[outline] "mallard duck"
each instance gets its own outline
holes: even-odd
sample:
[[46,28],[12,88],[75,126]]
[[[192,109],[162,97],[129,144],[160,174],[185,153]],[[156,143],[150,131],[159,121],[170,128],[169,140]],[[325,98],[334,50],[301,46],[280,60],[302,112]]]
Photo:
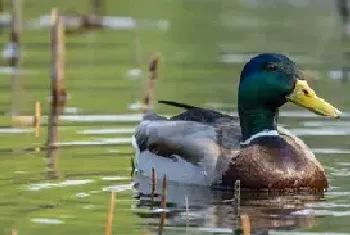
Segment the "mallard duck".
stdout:
[[137,128],[133,140],[133,144],[136,149],[136,172],[150,177],[154,167],[159,179],[165,173],[168,179],[182,183],[212,185],[233,186],[236,180],[240,180],[241,187],[251,189],[264,189],[306,188],[323,189],[329,187],[326,176],[322,166],[302,140],[277,125],[277,119],[280,107],[288,101],[307,109],[317,114],[334,118],[339,118],[341,114],[339,110],[317,96],[309,86],[295,63],[285,55],[274,53],[266,53],[258,55],[247,62],[241,72],[238,96],[238,108],[239,118],[223,114],[219,112],[176,102],[166,101],[159,101],[161,103],[186,109],[182,114],[168,118],[152,113],[146,114]]

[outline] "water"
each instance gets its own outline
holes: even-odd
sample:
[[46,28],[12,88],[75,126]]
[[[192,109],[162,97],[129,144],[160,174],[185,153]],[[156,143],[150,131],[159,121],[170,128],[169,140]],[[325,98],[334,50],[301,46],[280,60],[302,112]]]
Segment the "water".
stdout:
[[[281,112],[280,123],[304,140],[313,151],[326,170],[331,187],[325,193],[299,192],[272,193],[262,192],[242,192],[239,214],[237,214],[232,203],[233,193],[214,190],[207,187],[169,182],[166,208],[167,218],[164,230],[167,234],[210,234],[231,234],[237,227],[237,215],[248,215],[253,234],[343,234],[350,231],[348,223],[350,216],[350,150],[349,131],[350,121],[347,116],[338,121],[330,120],[312,115],[307,116],[305,111],[288,111]],[[137,123],[133,116],[129,119],[117,119],[113,116],[115,127],[82,126],[77,129],[68,126],[61,129],[62,133],[75,133],[71,141],[60,141],[62,168],[66,179],[53,182],[44,180],[36,171],[42,172],[42,165],[32,165],[33,157],[20,155],[25,162],[28,157],[29,168],[16,160],[8,169],[12,169],[13,179],[21,185],[18,192],[27,195],[37,208],[52,208],[50,213],[43,212],[33,213],[22,221],[45,226],[55,224],[65,230],[72,221],[80,221],[83,211],[89,211],[104,217],[107,210],[106,205],[102,210],[100,203],[107,205],[108,193],[112,191],[117,193],[116,220],[128,218],[134,221],[129,226],[137,231],[144,230],[157,233],[160,213],[161,183],[159,179],[152,208],[150,193],[151,187],[151,179],[138,175],[131,177],[130,158],[133,154],[130,137]],[[31,128],[15,129],[5,128],[0,135],[20,136],[25,135],[33,135]],[[97,116],[93,123],[103,123],[110,118]],[[186,214],[186,196],[189,203],[189,210]],[[76,123],[80,123],[80,117],[74,117]],[[105,224],[103,219],[99,222],[102,228]],[[85,230],[74,222],[81,232]],[[23,206],[21,201],[19,209],[24,210]],[[3,164],[7,164],[10,160],[4,160]],[[122,224],[116,224],[118,230]],[[88,226],[85,222],[81,221],[84,226]],[[11,199],[3,199],[4,203]],[[42,194],[48,199],[43,200]],[[119,218],[120,213],[126,214]]]
[[[18,202],[17,211],[38,211],[16,216],[12,214],[12,218],[18,218],[24,223],[36,224],[44,227],[54,224],[60,228],[57,232],[68,230],[71,223],[78,227],[80,232],[90,227],[83,218],[95,221],[103,228],[107,211],[108,194],[112,191],[117,192],[116,221],[127,219],[132,221],[126,231],[135,231],[136,235],[141,230],[157,233],[159,218],[159,203],[162,185],[158,182],[157,190],[153,209],[150,208],[150,179],[130,176],[131,171],[130,158],[133,154],[130,141],[130,136],[136,124],[135,120],[118,119],[111,128],[94,126],[61,127],[61,134],[66,137],[68,133],[75,133],[70,139],[65,138],[61,140],[61,156],[60,163],[64,178],[54,182],[44,180],[42,155],[33,151],[26,153],[18,152],[14,149],[10,156],[5,152],[1,153],[3,160],[2,172],[3,177],[0,181],[4,186],[2,204],[0,206],[5,214],[12,213],[6,203],[12,204],[13,199]],[[285,127],[301,137],[315,153],[320,162],[325,166],[331,189],[322,194],[299,193],[269,194],[263,192],[250,194],[242,192],[240,214],[249,216],[253,233],[260,234],[268,232],[272,234],[293,234],[297,232],[301,234],[338,234],[350,231],[350,227],[347,222],[350,218],[350,184],[348,180],[350,176],[350,146],[348,130],[350,123],[348,116],[338,121],[330,120],[312,115],[297,111],[283,111],[279,121]],[[237,229],[236,218],[231,201],[234,194],[197,186],[180,184],[169,182],[168,189],[167,219],[165,225],[166,234],[184,234],[188,223],[187,232],[191,234],[228,234]],[[15,129],[6,128],[0,136],[13,136],[17,139],[33,134],[31,128]],[[115,222],[115,231],[123,231],[122,222]],[[186,219],[186,196],[189,202],[188,222]],[[95,125],[106,122],[104,118],[93,121]],[[15,192],[25,197],[11,196]],[[7,183],[6,176],[11,178],[10,184]],[[21,231],[30,231],[25,226]],[[14,192],[13,183],[18,186]],[[80,123],[78,117],[75,122]]]

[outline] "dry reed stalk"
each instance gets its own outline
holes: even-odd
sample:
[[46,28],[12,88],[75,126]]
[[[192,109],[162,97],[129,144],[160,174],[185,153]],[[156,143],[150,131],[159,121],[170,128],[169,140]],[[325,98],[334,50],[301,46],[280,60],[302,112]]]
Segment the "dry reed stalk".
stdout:
[[148,79],[146,88],[144,96],[142,101],[142,105],[141,110],[142,108],[142,113],[147,113],[151,108],[151,103],[153,99],[156,83],[158,79],[158,68],[160,55],[157,53],[151,57],[151,60],[149,66],[149,79]]
[[109,205],[108,212],[108,216],[106,225],[105,230],[105,235],[112,235],[112,230],[113,220],[115,204],[116,194],[115,192],[111,192],[110,204]]
[[161,206],[162,210],[161,213],[159,226],[158,235],[162,235],[163,233],[163,229],[166,217],[166,208],[167,190],[167,178],[165,174],[163,177],[162,185],[162,189]]

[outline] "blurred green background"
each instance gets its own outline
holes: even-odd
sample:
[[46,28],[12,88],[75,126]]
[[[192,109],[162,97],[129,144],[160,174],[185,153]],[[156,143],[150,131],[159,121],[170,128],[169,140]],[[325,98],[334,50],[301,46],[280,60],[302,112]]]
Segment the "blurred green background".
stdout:
[[[131,25],[122,29],[112,25],[101,29],[87,30],[66,35],[65,68],[64,82],[68,93],[66,115],[139,114],[139,110],[130,109],[130,105],[141,99],[148,76],[147,68],[150,57],[156,52],[160,53],[159,79],[155,94],[155,100],[168,99],[233,112],[237,106],[237,86],[241,68],[250,57],[261,52],[281,52],[290,56],[313,77],[310,82],[320,96],[325,98],[341,110],[350,111],[350,84],[334,78],[339,77],[339,70],[350,63],[344,56],[344,52],[350,52],[350,43],[342,40],[342,25],[334,1],[284,1],[180,0],[130,0],[126,1],[104,0],[102,14],[112,17],[128,17],[109,21],[127,23]],[[103,234],[110,195],[101,189],[112,184],[130,185],[130,161],[133,151],[129,145],[108,145],[64,148],[60,150],[60,167],[64,178],[54,181],[45,181],[45,152],[25,151],[29,148],[40,147],[45,144],[47,126],[43,125],[41,137],[36,139],[31,128],[25,127],[26,132],[18,134],[9,134],[11,122],[10,114],[12,103],[12,76],[5,71],[6,60],[0,60],[0,90],[0,124],[4,130],[0,134],[0,226],[5,234],[10,234],[12,227],[16,227],[20,234]],[[18,96],[18,113],[22,115],[34,115],[34,102],[41,101],[43,115],[47,115],[49,110],[51,61],[50,32],[48,27],[39,27],[38,18],[50,15],[51,9],[56,6],[63,14],[75,14],[88,15],[93,12],[92,0],[62,0],[58,1],[38,0],[22,0],[23,18],[23,30],[20,38],[22,51],[20,84],[21,90]],[[130,133],[114,135],[81,135],[85,129],[121,128],[133,128],[137,122],[70,122],[61,122],[60,136],[61,142],[92,141],[115,137],[130,138]],[[114,234],[145,234],[148,230],[140,225],[140,219],[130,209],[134,203],[131,189],[117,193],[117,206],[114,223]],[[320,219],[314,231],[348,232],[350,228],[347,224],[349,217],[327,217],[323,220],[332,221],[331,226]],[[330,147],[349,148],[349,139],[346,135],[335,139],[331,137],[306,137],[306,142],[313,147],[323,147],[326,143]],[[5,46],[9,41],[10,27],[2,27],[0,33],[0,46]],[[173,114],[179,110],[154,104],[155,110],[162,113]],[[57,219],[64,224],[44,224],[31,221],[40,218]],[[27,190],[30,185],[44,182],[52,184],[38,191]],[[67,180],[92,180],[87,183],[73,186],[61,186]],[[12,12],[12,0],[3,0],[3,14]],[[350,190],[349,183],[343,178],[335,180],[337,186]],[[297,119],[281,118],[295,128],[303,118]],[[103,177],[116,175],[122,177],[111,182]],[[322,158],[322,164],[333,165],[333,159]],[[297,107],[288,105],[282,110],[301,110]],[[349,155],[344,153],[340,158],[343,162]],[[80,197],[82,192],[87,193],[87,197]]]

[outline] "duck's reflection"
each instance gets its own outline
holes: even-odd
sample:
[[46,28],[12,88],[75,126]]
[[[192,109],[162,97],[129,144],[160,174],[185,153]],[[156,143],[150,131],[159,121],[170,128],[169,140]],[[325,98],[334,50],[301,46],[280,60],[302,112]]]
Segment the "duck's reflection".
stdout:
[[[237,229],[237,208],[233,205],[232,200],[234,196],[232,192],[213,190],[204,186],[179,184],[172,182],[168,182],[167,209],[167,227],[186,227],[187,222],[191,227],[202,228],[218,228]],[[315,222],[315,217],[310,215],[293,214],[293,212],[304,209],[304,203],[316,201],[322,199],[323,193],[298,192],[298,193],[245,192],[241,192],[239,212],[240,215],[248,215],[250,219],[250,223],[252,232],[263,232],[271,229],[284,230],[312,227]],[[157,182],[153,203],[151,200],[151,180],[147,177],[140,175],[135,175],[135,186],[137,193],[138,202],[136,206],[139,210],[135,211],[140,217],[145,218],[144,224],[155,226],[159,223],[159,212],[162,189],[161,182]],[[189,212],[186,216],[186,196],[189,203]]]

